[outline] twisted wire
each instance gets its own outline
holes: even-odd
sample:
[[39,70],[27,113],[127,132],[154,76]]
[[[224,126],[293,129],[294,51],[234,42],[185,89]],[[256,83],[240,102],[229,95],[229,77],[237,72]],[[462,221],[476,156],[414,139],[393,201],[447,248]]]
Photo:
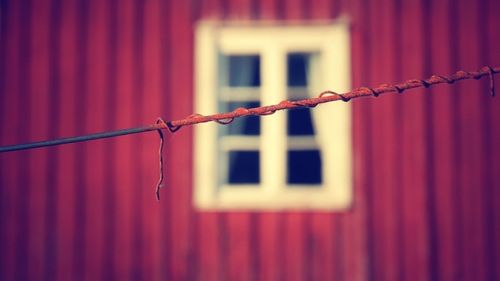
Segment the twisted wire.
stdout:
[[341,100],[347,102],[355,98],[370,96],[378,97],[383,94],[391,93],[402,93],[409,89],[420,88],[428,88],[431,86],[444,83],[451,84],[461,80],[472,79],[479,79],[485,76],[489,76],[490,82],[490,92],[491,96],[495,96],[495,88],[494,75],[500,72],[500,67],[493,68],[486,66],[477,71],[465,71],[461,70],[448,76],[434,75],[426,79],[412,79],[396,84],[383,84],[375,88],[363,87],[357,88],[349,92],[341,94],[331,91],[324,91],[317,97],[293,101],[285,100],[277,104],[257,107],[253,108],[238,108],[230,112],[220,113],[205,116],[200,114],[193,114],[183,119],[168,122],[167,128],[172,132],[178,131],[181,127],[191,125],[208,122],[215,122],[226,125],[240,117],[252,115],[258,115],[260,116],[272,114],[280,110],[291,109],[303,107],[314,107],[319,104]]
[[485,76],[489,77],[490,83],[489,83],[491,97],[495,96],[495,86],[494,75],[500,72],[500,67],[494,67],[486,66],[476,71],[465,71],[461,70],[448,76],[434,75],[426,79],[413,79],[403,82],[395,84],[383,84],[375,88],[365,87],[360,87],[348,92],[341,94],[328,90],[320,93],[318,97],[310,98],[299,100],[284,100],[277,104],[251,108],[246,108],[240,107],[230,112],[213,114],[205,116],[197,113],[192,114],[183,119],[176,120],[167,122],[159,117],[155,123],[148,126],[106,132],[74,137],[0,147],[0,153],[5,152],[45,147],[80,142],[146,132],[156,130],[160,136],[159,157],[159,178],[155,190],[157,200],[160,200],[160,191],[164,178],[164,167],[163,158],[164,136],[162,130],[167,129],[172,133],[176,132],[180,129],[185,126],[209,122],[215,122],[222,125],[226,125],[232,122],[237,118],[252,115],[264,116],[273,114],[277,111],[305,107],[314,107],[319,104],[342,100],[340,101],[349,102],[351,99],[369,96],[378,97],[383,94],[390,93],[399,93],[401,94],[407,90],[417,88],[428,88],[431,86],[444,83],[451,84],[461,80],[472,79],[479,79]]

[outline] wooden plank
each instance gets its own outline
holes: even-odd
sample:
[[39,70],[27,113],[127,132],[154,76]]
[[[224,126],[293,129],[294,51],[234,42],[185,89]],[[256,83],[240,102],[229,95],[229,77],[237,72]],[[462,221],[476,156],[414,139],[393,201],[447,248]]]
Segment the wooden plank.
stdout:
[[253,17],[252,12],[252,5],[253,1],[249,0],[237,0],[233,1],[229,1],[228,4],[228,18],[232,20],[248,20],[252,18]]
[[[143,271],[142,267],[144,259],[143,251],[145,246],[142,229],[143,225],[143,206],[144,190],[136,187],[142,186],[144,173],[141,164],[142,157],[141,140],[141,136],[134,136],[131,140],[133,149],[131,153],[131,158],[133,163],[132,170],[133,174],[131,183],[133,187],[131,191],[132,195],[132,208],[137,211],[132,213],[131,217],[132,223],[131,238],[130,243],[132,258],[130,273],[133,280],[142,278]],[[139,124],[142,120],[141,114],[143,113],[142,108],[144,101],[143,97],[144,79],[145,79],[143,71],[144,63],[143,51],[144,15],[144,2],[133,1],[131,5],[133,6],[133,24],[129,32],[132,32],[131,51],[132,51],[131,64],[133,68],[132,74],[133,78],[131,102],[132,122]],[[136,164],[139,163],[139,168]]]
[[[490,108],[489,111],[489,117],[491,121],[489,131],[490,146],[491,150],[487,164],[490,170],[490,185],[488,189],[491,192],[485,193],[489,198],[492,209],[491,222],[487,222],[490,226],[490,236],[492,239],[488,241],[490,246],[488,248],[490,253],[488,262],[493,264],[494,270],[491,280],[500,280],[500,241],[496,238],[500,237],[500,176],[500,149],[497,144],[500,143],[500,109],[500,103],[490,100],[488,103]],[[500,65],[500,53],[494,50],[500,50],[500,35],[498,31],[498,26],[500,26],[500,17],[497,16],[500,12],[500,1],[489,0],[486,5],[487,15],[487,28],[488,40],[487,49],[488,47],[487,63],[491,65]],[[498,86],[498,74],[495,79]],[[499,95],[497,86],[497,97]]]
[[282,220],[283,215],[276,213],[263,213],[258,215],[257,229],[258,227],[258,262],[259,260],[258,268],[258,280],[283,280],[283,264],[279,262],[282,260],[282,252],[283,248],[281,243],[283,233],[280,229],[280,223]]
[[[28,77],[29,81],[28,115],[29,119],[28,134],[30,140],[43,140],[48,139],[49,117],[52,102],[49,95],[50,78],[49,51],[50,6],[42,1],[32,1],[29,13],[31,28],[31,32],[23,35],[29,38],[30,57],[31,65],[29,69],[30,73]],[[33,280],[43,275],[45,257],[44,253],[45,249],[44,240],[46,216],[45,211],[47,192],[47,175],[49,170],[48,149],[29,150],[27,186],[27,199],[29,232],[27,244],[28,252],[28,279]]]
[[[486,247],[488,247],[484,238],[485,225],[482,193],[485,187],[484,172],[486,168],[484,158],[486,153],[482,150],[485,141],[483,131],[482,104],[484,99],[489,98],[482,91],[479,83],[469,82],[460,85],[459,112],[458,122],[460,126],[459,134],[460,164],[458,168],[458,175],[461,194],[461,224],[463,252],[461,253],[464,279],[486,280],[488,275],[486,264]],[[478,65],[480,49],[479,44],[480,36],[478,26],[480,20],[478,12],[478,2],[461,1],[458,6],[459,29],[458,38],[458,53],[460,60],[460,67],[465,69],[474,68]]]
[[281,18],[282,17],[281,2],[280,2],[276,0],[260,0],[258,3],[258,18],[266,20],[276,20]]
[[334,15],[339,7],[336,5],[338,5],[337,1],[322,0],[318,0],[313,2],[310,2],[306,5],[310,5],[310,18],[316,20],[329,20],[334,19]]
[[[339,223],[341,218],[339,212],[333,213],[313,212],[307,215],[306,222],[304,226],[306,234],[304,241],[305,253],[305,263],[308,265],[305,271],[304,278],[310,280],[336,280],[338,276],[342,259],[338,259],[341,248],[343,233],[341,227],[345,227]],[[307,16],[315,20],[328,20],[332,19],[336,9],[338,9],[338,4],[333,1],[314,1],[304,3],[309,6]]]
[[[490,169],[490,185],[489,189],[491,192],[485,195],[490,196],[491,204],[493,207],[490,225],[491,231],[490,237],[494,238],[489,243],[490,259],[488,262],[492,263],[495,270],[491,279],[496,280],[500,280],[500,241],[496,238],[500,237],[500,176],[500,149],[497,144],[500,143],[500,112],[500,103],[491,101],[489,103],[489,116],[491,121],[489,129],[491,133],[489,133],[491,153],[489,153],[489,160],[487,164]],[[500,65],[500,55],[498,51],[494,51],[500,49],[500,35],[497,28],[500,24],[500,19],[498,15],[500,12],[500,2],[490,0],[487,5],[488,25],[487,31],[488,37],[488,55],[487,60],[490,65]],[[495,79],[498,86],[498,74]],[[498,97],[498,89],[497,94]]]
[[[371,184],[374,170],[368,165],[371,163],[370,158],[372,154],[370,150],[371,128],[366,124],[370,114],[369,99],[353,100],[353,182],[354,186],[353,201],[353,208],[342,216],[341,222],[343,235],[342,246],[337,257],[341,260],[340,273],[336,275],[336,279],[355,280],[368,280],[373,271],[371,261],[372,255],[372,247],[368,239],[372,233],[368,219],[369,205]],[[369,70],[369,50],[366,46],[370,44],[369,32],[365,24],[369,9],[365,9],[366,3],[362,1],[352,1],[350,6],[346,7],[349,13],[353,17],[351,41],[353,87],[364,85],[368,82]]]
[[198,16],[200,20],[215,20],[223,18],[225,10],[224,3],[222,0],[202,0],[200,6]]
[[[103,252],[101,276],[102,280],[116,280],[116,274],[115,253],[118,249],[115,246],[115,241],[118,234],[117,218],[117,184],[119,175],[114,168],[118,165],[117,158],[117,151],[114,149],[120,139],[113,138],[108,140],[103,144],[106,152],[106,156],[104,164],[103,193],[102,192],[103,208],[103,244],[105,248]],[[105,119],[102,120],[105,130],[112,130],[117,128],[116,123],[118,107],[115,101],[118,94],[117,84],[118,52],[118,32],[119,28],[118,23],[117,1],[109,1],[105,11],[106,22],[105,23],[108,27],[108,34],[106,44],[103,48],[106,53],[106,67],[105,65],[106,77],[105,94],[103,98],[104,109],[106,107]]]
[[[162,112],[161,116],[167,120],[171,118],[170,114],[163,108],[168,108],[169,97],[164,93],[168,93],[171,89],[171,74],[174,70],[171,64],[171,58],[173,54],[170,47],[176,39],[171,34],[171,22],[168,16],[170,12],[170,4],[162,0],[159,8],[162,16],[160,22],[162,28],[160,37],[161,55],[159,59],[161,63],[161,80],[160,89],[163,97],[159,100],[162,107]],[[162,191],[162,198],[165,203],[161,202],[160,211],[162,215],[160,227],[161,227],[160,231],[162,236],[162,241],[159,245],[161,253],[161,258],[162,266],[160,274],[161,279],[168,280],[172,271],[172,260],[171,249],[173,242],[171,234],[171,226],[172,228],[170,212],[171,208],[169,204],[171,196],[171,192],[174,187],[170,185],[172,182],[168,180],[170,176],[165,179],[165,187]],[[171,137],[168,133],[165,137],[168,144]],[[164,172],[168,173],[170,171],[165,167]],[[169,146],[166,146],[167,151],[170,151]],[[168,165],[169,161],[164,163]],[[170,153],[166,158],[170,157]]]
[[214,212],[203,212],[198,215],[198,228],[199,234],[197,238],[197,244],[199,249],[197,252],[199,263],[198,265],[199,271],[197,278],[209,281],[213,281],[222,280],[222,258],[220,245],[223,239],[220,232],[221,214]]
[[[76,145],[61,146],[57,148],[57,154],[58,170],[56,182],[58,199],[57,203],[56,228],[57,242],[55,247],[57,252],[56,257],[57,270],[55,280],[75,280],[73,265],[74,265],[73,252],[73,240],[75,236],[75,230],[73,227],[73,222],[76,215],[75,210],[77,170],[76,169]],[[77,57],[77,6],[75,1],[64,1],[61,5],[61,26],[59,44],[59,67],[60,71],[59,88],[61,93],[60,98],[57,104],[62,119],[58,122],[57,131],[57,136],[69,136],[76,135],[79,124],[79,118],[76,114],[77,110]]]
[[[0,162],[0,248],[4,249],[4,246],[2,242],[5,238],[8,226],[6,224],[7,219],[5,215],[6,211],[6,203],[3,199],[7,196],[7,185],[5,182],[5,176],[3,176],[7,174],[7,168],[4,162]],[[8,67],[6,63],[6,44],[0,44],[0,92],[5,93],[0,96],[0,108],[4,113],[5,111],[2,105],[3,105],[7,102],[6,93],[6,78],[8,70]],[[4,38],[8,38],[9,32],[8,34],[7,23],[8,23],[6,13],[4,13],[0,20],[0,32]],[[0,278],[3,278],[2,274],[5,262],[4,261],[6,257],[2,254],[0,257]],[[0,143],[3,144],[5,143],[5,137],[6,133],[0,128]],[[4,117],[2,113],[0,113],[0,118]]]
[[[309,219],[309,216],[299,210],[286,212],[283,217],[284,223],[283,235],[284,245],[283,253],[284,257],[284,278],[287,280],[301,280],[307,277],[308,266],[305,255],[306,254],[305,243],[306,234],[305,221]],[[306,16],[306,11],[304,10],[305,2],[301,0],[290,0],[284,3],[284,16],[285,20],[303,20]]]
[[[227,225],[228,237],[226,238],[228,255],[227,262],[227,280],[251,280],[255,274],[252,262],[253,257],[257,254],[254,247],[251,247],[251,243],[252,239],[251,234],[251,226],[252,214],[245,212],[230,212],[224,217],[226,218],[225,222]],[[228,7],[228,13],[227,18],[232,19],[249,19],[253,18],[252,11],[251,1],[243,0],[238,1],[231,1]]]
[[251,247],[252,236],[251,238],[250,223],[251,217],[249,213],[232,212],[227,214],[226,220],[227,228],[227,235],[226,239],[227,247],[227,280],[253,280],[253,270],[251,266],[251,252],[253,250]]
[[[485,251],[485,280],[494,280],[497,272],[496,252],[495,251],[498,247],[498,243],[495,234],[495,214],[499,212],[495,205],[494,177],[493,170],[494,168],[490,166],[492,154],[495,149],[495,142],[491,142],[491,137],[494,133],[491,131],[498,127],[499,122],[492,119],[491,108],[490,104],[493,100],[490,98],[484,98],[480,100],[480,110],[482,127],[483,143],[482,150],[484,165],[483,175],[484,179],[484,187],[480,195],[482,201],[484,233],[483,239],[486,246]],[[495,41],[495,36],[496,32],[490,32],[491,17],[496,14],[490,12],[494,12],[496,7],[496,12],[500,11],[500,6],[495,7],[493,3],[485,0],[478,4],[478,33],[480,42],[478,43],[480,65],[489,65],[493,60],[500,61],[500,54],[494,52],[491,43]],[[489,93],[489,81],[483,81],[479,84],[481,93]]]
[[[74,230],[74,235],[72,240],[73,252],[73,267],[75,280],[84,280],[85,276],[85,255],[86,241],[85,237],[86,217],[86,200],[85,179],[87,167],[86,168],[85,155],[86,151],[84,145],[78,145],[76,149],[75,162],[77,173],[75,173],[76,177],[75,191],[75,211],[72,226]],[[76,106],[74,114],[75,114],[78,122],[75,128],[78,135],[86,134],[83,124],[85,109],[84,105],[86,98],[86,92],[88,89],[87,81],[88,75],[86,60],[87,60],[87,35],[88,31],[87,20],[89,11],[87,2],[77,2],[77,35],[76,50],[78,55],[76,65],[77,71],[75,87]]]
[[[258,230],[257,235],[257,244],[258,244],[256,256],[258,261],[256,272],[256,279],[261,280],[282,280],[284,277],[284,271],[283,252],[284,248],[282,243],[284,233],[282,229],[283,221],[283,214],[272,212],[265,212],[259,214],[256,218],[256,226]],[[257,17],[262,19],[275,20],[280,18],[282,12],[279,7],[280,3],[277,1],[269,1],[260,1],[258,5],[259,8]]]
[[[446,86],[428,90],[432,103],[432,127],[430,143],[432,150],[430,163],[434,163],[432,189],[429,195],[430,200],[429,205],[434,215],[430,217],[431,237],[431,246],[434,254],[430,255],[432,271],[432,278],[436,280],[455,280],[459,278],[458,271],[458,251],[456,246],[458,242],[456,232],[458,219],[454,210],[457,196],[456,187],[458,183],[455,166],[457,161],[455,152],[458,144],[455,140],[456,112],[454,105],[455,94],[454,90],[455,86]],[[437,1],[431,3],[430,25],[436,27],[431,32],[431,68],[433,73],[441,73],[445,74],[452,73],[456,67],[451,50],[455,39],[451,31],[454,27],[453,20],[453,1]]]
[[[18,178],[16,182],[12,187],[16,189],[16,193],[14,196],[14,206],[16,206],[15,217],[18,222],[15,234],[15,252],[12,257],[14,260],[15,274],[14,279],[19,280],[24,280],[29,278],[29,245],[30,231],[29,218],[30,214],[27,200],[29,192],[31,188],[29,178],[29,169],[25,166],[30,160],[29,152],[24,151],[16,154],[19,166],[12,165],[14,169],[19,169]],[[13,120],[18,120],[13,122],[18,126],[16,131],[17,137],[16,142],[26,142],[31,134],[20,125],[29,126],[31,120],[29,112],[26,112],[26,103],[30,98],[30,87],[28,82],[31,78],[31,60],[32,56],[30,47],[31,45],[31,17],[30,19],[31,6],[29,2],[21,3],[19,7],[20,11],[16,19],[19,26],[19,35],[17,48],[19,48],[18,75],[15,83],[19,84],[16,92],[13,93],[19,100],[16,107],[17,112]]]
[[[403,250],[402,278],[406,280],[423,280],[429,277],[428,259],[429,249],[427,213],[427,204],[428,164],[427,130],[427,119],[425,90],[420,89],[405,93],[402,104],[402,116],[401,120],[403,128],[401,137],[403,161],[401,165],[402,185],[402,220]],[[427,57],[424,42],[424,33],[422,27],[424,23],[424,7],[422,3],[412,2],[403,2],[401,6],[401,30],[403,30],[401,38],[402,56],[404,60],[401,73],[402,77],[421,77],[425,75]]]
[[[105,187],[104,182],[104,164],[107,156],[105,142],[109,140],[102,140],[91,143],[81,143],[85,153],[83,161],[86,167],[84,172],[85,178],[83,179],[85,192],[85,225],[84,229],[85,237],[84,261],[85,279],[94,280],[102,277],[103,263],[103,257],[105,250],[103,231],[104,231],[104,203],[103,196]],[[89,15],[87,19],[88,33],[83,36],[87,36],[87,57],[86,61],[87,79],[87,89],[83,105],[85,109],[83,126],[86,132],[105,131],[104,121],[107,116],[106,100],[107,80],[107,40],[109,33],[107,22],[107,2],[95,1],[89,1]]]
[[[220,213],[216,212],[199,212],[197,216],[197,221],[196,250],[198,272],[197,279],[211,281],[218,281],[223,279],[224,256],[222,252],[222,245],[225,241],[221,228],[224,222]],[[223,16],[224,11],[223,2],[216,0],[205,0],[201,3],[200,14],[200,20],[207,20],[211,19],[220,21]]]
[[[192,128],[183,128],[172,137],[166,147],[170,155],[166,160],[167,184],[172,187],[165,202],[170,205],[171,233],[172,244],[170,248],[171,254],[171,273],[170,280],[187,280],[191,274],[195,274],[190,267],[193,255],[192,229],[193,225],[192,202]],[[175,70],[171,72],[171,81],[168,102],[168,119],[185,117],[192,114],[193,76],[193,48],[192,7],[189,2],[173,1],[170,7],[170,20],[169,33],[171,44],[171,60],[169,66]]]
[[[142,188],[138,188],[142,194],[142,224],[143,254],[141,271],[143,280],[162,280],[161,275],[161,267],[162,267],[160,243],[162,239],[161,227],[160,223],[164,216],[162,205],[164,205],[166,201],[157,202],[154,194],[154,189],[158,179],[158,156],[156,152],[159,145],[159,138],[157,132],[150,134],[144,134],[140,136],[141,144],[140,148],[142,158],[140,167],[142,178]],[[161,12],[159,0],[150,0],[144,2],[143,14],[143,45],[142,49],[144,82],[141,96],[142,102],[142,106],[141,113],[137,115],[141,124],[153,123],[157,117],[162,116],[165,107],[162,96],[161,81],[161,66],[162,62],[160,58],[161,50],[162,46],[160,40],[163,29],[161,25]],[[163,157],[169,157],[168,150]]]
[[[121,137],[114,148],[117,164],[114,169],[114,174],[118,175],[116,180],[117,188],[115,203],[116,212],[115,219],[117,228],[116,231],[117,235],[114,248],[118,250],[114,253],[115,272],[115,278],[119,280],[131,280],[134,260],[132,247],[133,243],[133,234],[134,227],[132,219],[133,215],[136,211],[134,208],[135,204],[134,192],[138,187],[132,184],[137,176],[135,173],[136,164],[132,155],[136,149],[132,140],[135,136]],[[133,0],[121,1],[116,10],[118,26],[117,35],[117,70],[116,74],[117,84],[115,103],[117,105],[116,114],[115,127],[120,128],[127,127],[135,121],[134,111],[135,107],[133,96],[134,96],[134,66],[133,61],[134,55],[132,46],[133,46],[134,39],[132,31],[135,24],[135,20],[134,11],[135,9]]]
[[284,231],[283,235],[284,243],[283,258],[285,263],[284,270],[284,274],[285,280],[304,280],[306,273],[306,269],[307,265],[305,259],[305,223],[306,217],[304,213],[296,212],[287,212],[284,218]]
[[304,241],[307,251],[305,258],[310,266],[305,279],[312,280],[336,280],[335,275],[339,267],[338,265],[340,262],[336,254],[339,250],[340,246],[338,242],[340,242],[341,234],[338,228],[339,214],[323,213],[318,213],[320,212],[311,214],[310,221],[306,223],[305,227],[309,229],[308,236]]
[[283,2],[284,8],[284,16],[286,20],[301,20],[305,19],[307,15],[307,10],[306,12],[307,7],[306,2],[303,0],[286,0],[288,1]]
[[[58,251],[57,247],[59,238],[58,233],[58,226],[57,222],[59,191],[58,183],[59,163],[59,149],[54,147],[47,150],[47,157],[46,161],[47,173],[47,177],[45,193],[46,200],[44,214],[45,232],[43,236],[44,242],[44,247],[43,251],[44,257],[44,270],[43,278],[47,280],[55,280],[57,276],[57,255]],[[48,93],[50,97],[46,99],[51,102],[47,112],[48,116],[47,139],[53,139],[57,137],[61,121],[59,104],[61,99],[60,84],[61,70],[59,60],[61,54],[60,50],[61,18],[61,3],[57,0],[51,3],[50,7],[48,40],[49,44],[48,48],[49,70],[50,75],[49,78]]]
[[[19,97],[19,84],[18,79],[20,72],[20,53],[19,42],[21,34],[20,26],[18,20],[20,17],[21,9],[18,1],[11,3],[9,12],[5,14],[6,32],[2,35],[5,39],[2,47],[3,55],[5,59],[2,63],[5,70],[4,86],[2,98],[3,103],[0,103],[2,120],[11,120],[0,127],[2,131],[2,144],[14,144],[20,141],[17,126],[21,125],[16,120],[20,120],[22,112],[18,111],[21,106],[21,101]],[[16,268],[16,234],[19,222],[18,213],[16,207],[16,196],[19,184],[19,177],[21,165],[19,155],[11,153],[1,155],[2,163],[2,198],[0,198],[2,205],[2,230],[0,244],[2,251],[1,258],[2,266],[0,272],[0,279],[5,280],[14,280]]]
[[[371,101],[373,104],[371,116],[373,154],[371,167],[374,171],[373,179],[372,204],[373,208],[370,212],[374,230],[374,253],[373,260],[374,280],[399,280],[401,275],[401,258],[399,254],[400,241],[399,224],[400,195],[399,188],[401,181],[398,162],[401,163],[401,148],[399,140],[401,133],[401,127],[399,113],[401,97],[394,95],[387,95]],[[369,84],[373,86],[401,79],[397,73],[397,60],[398,54],[397,39],[400,35],[398,25],[393,23],[398,21],[399,16],[396,1],[386,1],[374,6],[370,18],[371,34],[375,43],[371,45],[373,51],[371,67],[372,78]]]

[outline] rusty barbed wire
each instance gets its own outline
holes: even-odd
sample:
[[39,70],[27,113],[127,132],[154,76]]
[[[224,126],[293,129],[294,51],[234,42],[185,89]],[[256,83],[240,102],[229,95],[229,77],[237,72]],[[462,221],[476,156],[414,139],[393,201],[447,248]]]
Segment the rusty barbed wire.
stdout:
[[479,79],[485,76],[489,76],[490,84],[490,93],[492,97],[495,96],[495,86],[494,75],[500,72],[500,67],[494,67],[486,66],[476,71],[465,71],[461,70],[448,76],[434,75],[426,79],[412,79],[404,82],[393,84],[383,84],[375,88],[365,87],[360,87],[348,92],[341,94],[328,90],[321,93],[316,97],[299,100],[285,100],[277,104],[251,108],[246,108],[240,107],[230,112],[220,113],[205,116],[197,113],[192,114],[183,119],[165,122],[161,117],[153,124],[147,126],[120,130],[67,138],[22,144],[0,147],[0,153],[5,152],[37,148],[72,143],[88,141],[98,139],[107,138],[150,131],[157,131],[160,137],[159,158],[159,165],[160,175],[155,190],[155,194],[158,201],[160,198],[160,191],[164,179],[163,166],[163,156],[164,138],[162,130],[167,129],[173,133],[185,126],[209,122],[215,122],[219,124],[226,125],[234,121],[236,118],[253,115],[263,116],[273,114],[277,111],[305,107],[311,108],[323,103],[338,101],[342,101],[347,102],[355,98],[370,96],[378,97],[382,94],[391,93],[402,93],[407,90],[417,88],[427,88],[434,85],[443,83],[452,84],[460,80],[473,79]]
[[460,80],[473,79],[479,79],[485,76],[489,76],[490,80],[490,92],[491,96],[495,96],[495,90],[494,75],[500,72],[500,67],[494,67],[486,66],[477,71],[465,71],[461,70],[448,76],[437,75],[433,75],[427,79],[413,79],[403,82],[395,84],[383,84],[375,88],[365,87],[360,87],[348,92],[341,94],[329,90],[321,93],[316,97],[292,101],[290,100],[285,100],[277,104],[251,108],[246,108],[240,107],[230,112],[213,114],[205,116],[197,113],[190,115],[183,119],[166,122],[166,128],[173,132],[178,131],[181,127],[196,124],[210,122],[215,122],[225,125],[229,124],[236,118],[253,115],[269,115],[281,110],[298,108],[303,107],[314,107],[319,104],[341,100],[347,102],[355,98],[370,96],[378,97],[382,94],[391,93],[391,92],[402,93],[407,90],[417,88],[427,88],[434,85],[443,83],[452,84]]

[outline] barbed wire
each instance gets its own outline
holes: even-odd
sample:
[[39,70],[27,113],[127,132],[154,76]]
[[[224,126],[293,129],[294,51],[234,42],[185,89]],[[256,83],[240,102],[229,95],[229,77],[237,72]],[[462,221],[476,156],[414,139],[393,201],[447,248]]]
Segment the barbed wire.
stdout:
[[38,148],[73,143],[140,133],[151,131],[158,131],[160,138],[159,160],[160,166],[160,176],[155,190],[156,198],[160,199],[160,190],[164,178],[163,171],[163,156],[162,152],[164,143],[164,138],[162,130],[167,129],[173,133],[185,126],[209,122],[215,122],[224,125],[230,124],[237,118],[251,115],[264,116],[273,114],[277,111],[291,109],[306,107],[311,108],[323,103],[338,101],[340,100],[346,102],[356,98],[371,96],[377,97],[383,94],[390,93],[402,93],[407,90],[417,88],[427,88],[434,85],[443,83],[452,84],[460,80],[475,79],[479,79],[485,76],[489,76],[490,84],[490,93],[492,97],[495,96],[495,86],[494,75],[500,72],[500,67],[495,67],[485,66],[477,71],[467,71],[461,70],[448,76],[434,75],[426,79],[412,79],[404,82],[393,84],[383,84],[375,88],[365,87],[361,87],[345,93],[341,94],[329,90],[321,93],[316,97],[298,100],[285,100],[277,104],[257,107],[253,108],[246,108],[240,107],[230,112],[220,113],[210,115],[192,114],[182,119],[170,121],[165,121],[160,118],[153,124],[147,126],[92,134],[74,137],[21,144],[0,147],[0,153],[5,152]]
[[184,126],[208,122],[215,122],[225,125],[231,123],[235,118],[252,115],[258,115],[260,116],[272,114],[280,110],[291,109],[303,107],[314,107],[319,104],[341,100],[347,102],[355,98],[370,96],[378,97],[380,95],[393,92],[398,93],[402,93],[407,90],[422,87],[427,88],[433,85],[445,83],[452,84],[457,81],[469,79],[479,79],[484,76],[488,75],[490,79],[490,92],[491,96],[495,96],[495,88],[494,75],[500,72],[500,67],[493,68],[486,66],[477,71],[465,71],[461,70],[448,76],[437,75],[433,75],[427,79],[413,79],[403,82],[395,84],[383,84],[375,88],[363,87],[357,88],[349,92],[341,94],[331,91],[324,91],[317,97],[292,101],[290,100],[285,100],[277,104],[252,108],[245,108],[241,107],[229,112],[204,116],[196,113],[189,116],[183,119],[166,122],[167,127],[171,132],[175,132]]

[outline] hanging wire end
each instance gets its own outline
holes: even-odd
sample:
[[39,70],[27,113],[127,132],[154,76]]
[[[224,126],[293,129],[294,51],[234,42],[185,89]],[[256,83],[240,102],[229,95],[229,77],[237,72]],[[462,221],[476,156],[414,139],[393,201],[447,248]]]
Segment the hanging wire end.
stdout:
[[[164,175],[163,166],[163,154],[164,140],[164,136],[161,128],[157,130],[160,138],[159,155],[159,179],[156,186],[155,191],[155,193],[157,201],[160,201],[160,190],[163,186]],[[160,117],[156,120],[156,124],[162,124],[169,128],[168,123],[167,123]]]

